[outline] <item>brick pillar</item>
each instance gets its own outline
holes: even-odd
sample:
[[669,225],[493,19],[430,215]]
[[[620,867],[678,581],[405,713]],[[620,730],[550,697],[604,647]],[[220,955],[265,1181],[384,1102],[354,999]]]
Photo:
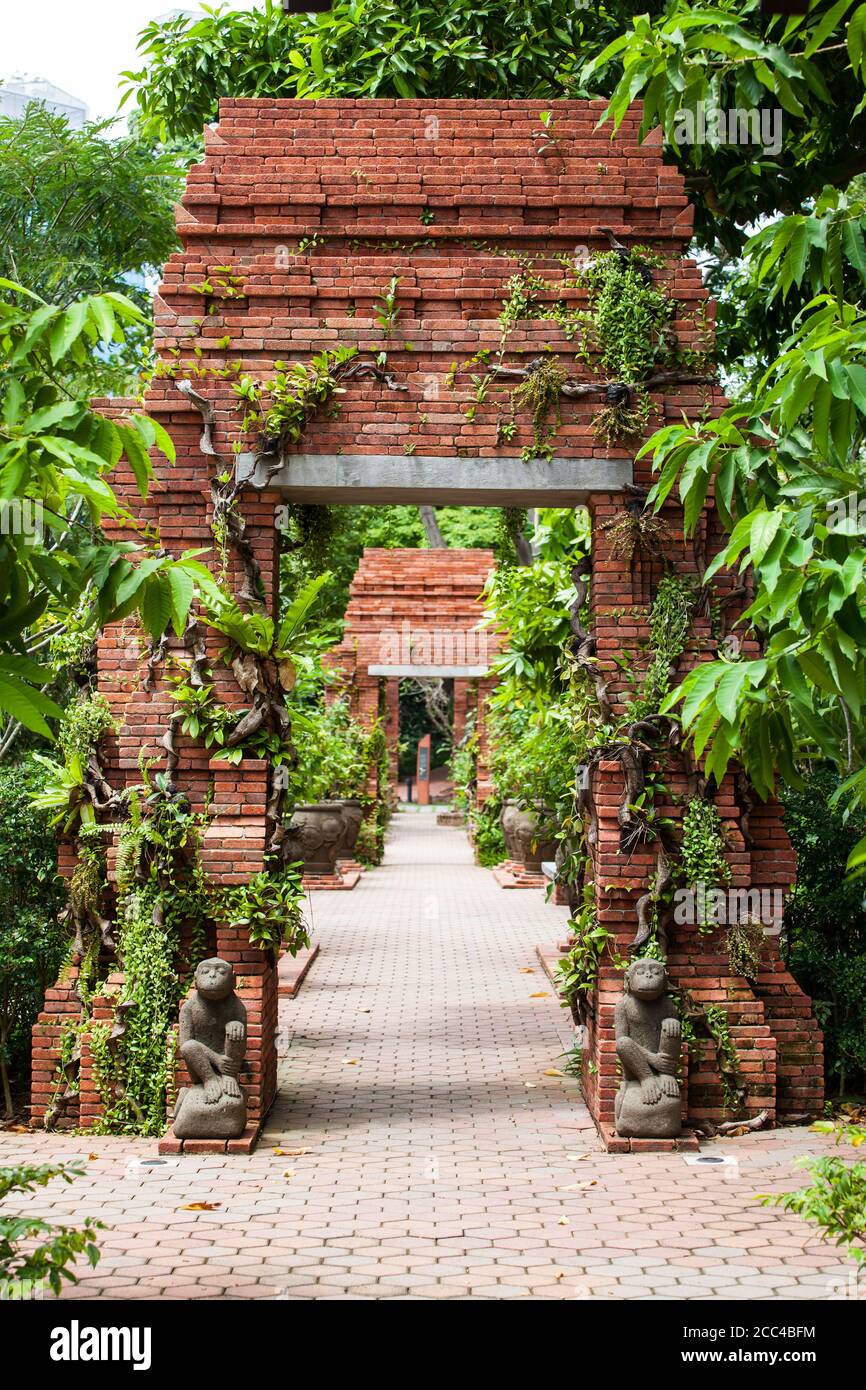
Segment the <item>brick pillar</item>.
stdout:
[[459,744],[465,734],[466,724],[470,706],[470,681],[455,678],[453,685],[453,743],[455,747]]
[[[808,1001],[780,959],[776,932],[765,930],[762,971],[755,984],[731,972],[724,925],[706,934],[695,924],[669,925],[667,963],[673,988],[688,990],[696,1004],[723,1006],[739,1061],[740,1078],[747,1088],[743,1114],[767,1110],[771,1121],[779,1114],[817,1109],[821,1102],[821,1036]],[[609,536],[597,523],[620,513],[620,505],[607,497],[592,498],[594,523],[591,605],[599,659],[610,680],[609,690],[618,718],[622,718],[630,687],[614,660],[621,656],[641,674],[641,646],[648,636],[648,607],[662,571],[635,557],[630,571],[612,554]],[[613,759],[594,766],[590,790],[597,817],[597,832],[590,859],[599,920],[613,935],[615,952],[627,960],[638,926],[636,902],[654,880],[656,847],[653,841],[626,854],[621,851],[618,812],[626,797],[622,764]],[[729,772],[714,794],[723,827],[733,889],[790,888],[795,872],[794,857],[775,804],[754,807],[746,839],[742,809],[736,797],[735,772]],[[615,1048],[614,1011],[622,990],[622,974],[606,953],[600,967],[598,985],[591,999],[582,1079],[589,1107],[604,1131],[612,1129],[619,1070]],[[712,1043],[698,1039],[688,1070],[688,1118],[694,1122],[729,1118]],[[677,823],[693,793],[684,759],[670,754],[664,764],[665,795],[656,802],[657,814]],[[677,672],[680,679],[695,662],[716,655],[707,617],[695,617],[692,640]],[[675,566],[684,574],[695,573],[695,556],[676,534],[682,518],[673,510],[668,517]]]

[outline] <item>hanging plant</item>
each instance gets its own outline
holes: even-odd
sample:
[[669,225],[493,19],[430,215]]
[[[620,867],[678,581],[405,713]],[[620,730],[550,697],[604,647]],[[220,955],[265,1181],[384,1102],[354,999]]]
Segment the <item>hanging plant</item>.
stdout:
[[759,920],[750,917],[746,921],[733,923],[727,928],[726,945],[731,974],[740,975],[751,981],[757,980],[761,967],[761,954],[764,942],[764,928]]
[[578,282],[586,286],[589,294],[590,330],[583,346],[584,357],[595,349],[604,372],[616,383],[639,384],[648,378],[659,364],[669,362],[674,354],[676,340],[671,326],[676,302],[653,283],[650,263],[660,264],[659,258],[640,246],[628,252],[614,250],[596,255],[578,274]]
[[600,530],[610,535],[611,553],[614,558],[624,560],[630,567],[635,551],[642,558],[661,560],[663,553],[662,546],[670,537],[670,529],[665,519],[642,508],[627,509],[618,516],[602,523]]
[[[528,410],[531,416],[533,431],[533,443],[531,448],[523,451],[524,462],[532,458],[549,457],[552,452],[550,442],[561,422],[560,400],[562,388],[568,379],[567,374],[555,356],[544,355],[521,383],[514,388],[511,396],[513,416],[516,407]],[[554,415],[554,423],[552,427],[548,423],[552,411]]]

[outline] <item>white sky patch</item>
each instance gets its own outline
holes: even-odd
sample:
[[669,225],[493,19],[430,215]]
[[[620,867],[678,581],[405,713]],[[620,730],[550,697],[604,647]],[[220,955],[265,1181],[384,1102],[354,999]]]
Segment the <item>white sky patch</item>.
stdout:
[[[198,13],[201,6],[194,0],[91,0],[31,0],[23,5],[20,0],[0,0],[0,83],[14,76],[42,77],[88,103],[90,119],[104,119],[116,114],[121,96],[119,74],[126,69],[136,70],[143,65],[136,49],[138,34],[147,23],[178,8]],[[245,10],[261,7],[256,0],[231,0],[230,9]],[[123,112],[133,109],[131,97]]]

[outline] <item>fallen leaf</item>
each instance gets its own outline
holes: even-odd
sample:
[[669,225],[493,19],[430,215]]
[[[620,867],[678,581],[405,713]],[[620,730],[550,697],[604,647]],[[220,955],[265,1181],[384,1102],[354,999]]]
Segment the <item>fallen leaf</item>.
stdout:
[[544,1069],[542,1074],[551,1077],[563,1077],[564,1072],[555,1068]]
[[358,1011],[362,1013],[368,1014],[372,1012],[372,1008],[362,1008]]
[[295,1169],[288,1169],[284,1171],[283,1176],[285,1178],[293,1178],[295,1175]]
[[535,968],[531,967],[520,967],[520,973],[535,973]]
[[550,997],[550,993],[546,991],[539,991],[541,992],[536,992],[530,995],[530,998],[539,998]]
[[554,1274],[554,1279],[558,1281],[565,1277],[565,1271],[556,1271]]
[[200,1211],[210,1211],[219,1209],[222,1203],[198,1202],[186,1204],[180,1208],[181,1210]]
[[573,1154],[566,1154],[566,1160],[568,1161],[575,1162],[584,1160],[590,1157],[590,1153],[586,1152],[587,1153]]
[[559,1190],[564,1191],[575,1191],[588,1189],[597,1185],[597,1180],[590,1180],[561,1187]]
[[558,1224],[562,1226],[566,1226],[570,1225],[570,1221],[567,1217],[563,1216],[559,1220]]
[[296,1157],[306,1155],[312,1151],[307,1148],[290,1148],[292,1149],[276,1150],[275,1153],[279,1153],[283,1156]]
[[352,1065],[350,1066],[358,1065],[357,1059],[344,1058],[342,1064],[345,1065]]
[[88,1160],[93,1161],[98,1160],[99,1156],[98,1154],[92,1152],[88,1154]]
[[537,1087],[535,1083],[525,1082],[524,1085],[526,1089],[536,1089]]

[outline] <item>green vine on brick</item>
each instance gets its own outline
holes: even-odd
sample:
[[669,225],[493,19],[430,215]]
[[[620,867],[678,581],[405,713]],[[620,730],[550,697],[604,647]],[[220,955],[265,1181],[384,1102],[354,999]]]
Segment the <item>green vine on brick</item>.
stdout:
[[555,983],[564,1005],[570,1007],[576,1022],[581,1023],[585,1021],[588,996],[596,986],[602,960],[607,953],[615,969],[624,969],[628,962],[621,958],[617,949],[616,936],[599,920],[594,885],[588,881],[584,884],[582,905],[570,924],[574,940],[567,953],[556,965]]
[[701,1037],[710,1040],[714,1048],[725,1108],[736,1115],[742,1111],[748,1089],[742,1078],[739,1056],[730,1031],[730,1018],[725,1008],[718,1004],[702,1004],[697,1002],[688,989],[684,988],[680,990],[679,1009],[683,1031],[683,1037],[691,1056]]
[[659,707],[671,688],[677,665],[687,647],[695,605],[694,586],[690,579],[674,574],[665,574],[659,582],[651,608],[649,626],[649,643],[651,657],[638,694],[629,706],[627,717],[630,722],[658,713]]
[[731,870],[725,855],[724,828],[718,810],[712,801],[695,796],[689,803],[684,814],[682,827],[681,866],[688,887],[694,891],[698,915],[697,925],[700,932],[711,933],[715,928],[715,924],[706,910],[708,899],[712,891],[730,882]]

